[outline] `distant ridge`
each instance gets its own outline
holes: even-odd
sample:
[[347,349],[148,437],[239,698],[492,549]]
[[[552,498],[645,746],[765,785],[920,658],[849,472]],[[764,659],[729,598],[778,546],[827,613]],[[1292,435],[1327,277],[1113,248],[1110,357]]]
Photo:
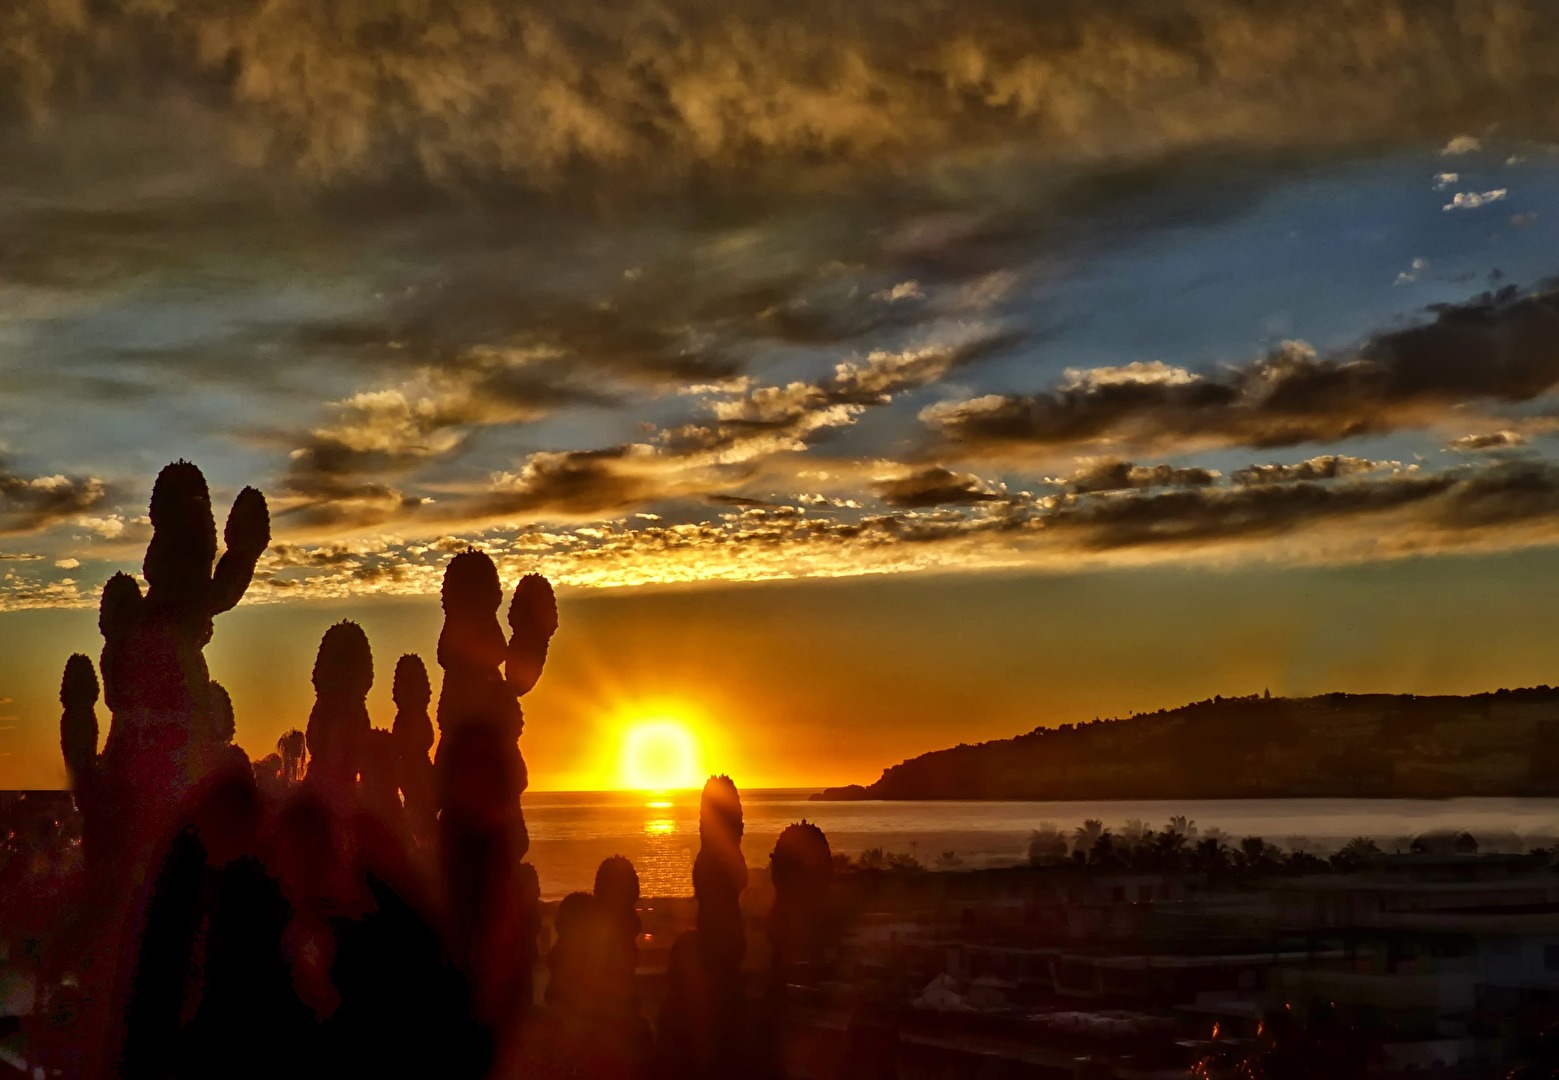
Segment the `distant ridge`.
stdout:
[[1216,697],[1169,710],[1034,730],[1017,737],[929,752],[886,769],[876,783],[826,789],[813,800],[1042,800],[1285,797],[1420,797],[1559,795],[1559,689],[1543,686],[1462,696],[1431,696],[1336,693],[1304,698]]

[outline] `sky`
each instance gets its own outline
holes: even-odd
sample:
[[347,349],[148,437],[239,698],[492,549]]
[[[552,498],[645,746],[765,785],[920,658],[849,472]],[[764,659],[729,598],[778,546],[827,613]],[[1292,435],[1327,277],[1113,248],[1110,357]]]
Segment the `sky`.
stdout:
[[95,598],[110,573],[140,569],[151,480],[172,459],[198,462],[221,513],[245,484],[266,492],[275,538],[242,605],[220,619],[207,658],[234,698],[240,744],[258,757],[307,716],[313,649],[332,621],[360,620],[376,650],[375,719],[389,725],[388,674],[402,651],[433,659],[441,566],[466,546],[490,552],[507,583],[538,570],[558,584],[563,621],[521,742],[538,789],[610,784],[626,723],[671,715],[698,733],[703,766],[757,787],[863,782],[912,753],[1225,693],[1456,692],[1557,682],[1559,286],[1559,14],[1540,2],[940,2],[543,5],[487,0],[327,0],[318,3],[17,0],[0,19],[0,788],[60,785],[57,685],[66,655],[97,652]]

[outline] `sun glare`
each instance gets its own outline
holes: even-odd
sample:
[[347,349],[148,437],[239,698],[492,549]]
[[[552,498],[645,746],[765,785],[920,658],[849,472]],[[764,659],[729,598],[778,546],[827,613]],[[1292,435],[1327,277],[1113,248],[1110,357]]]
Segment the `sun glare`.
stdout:
[[699,785],[701,778],[697,741],[684,723],[670,719],[656,719],[635,722],[626,729],[620,766],[620,782],[624,788],[655,792],[690,789]]

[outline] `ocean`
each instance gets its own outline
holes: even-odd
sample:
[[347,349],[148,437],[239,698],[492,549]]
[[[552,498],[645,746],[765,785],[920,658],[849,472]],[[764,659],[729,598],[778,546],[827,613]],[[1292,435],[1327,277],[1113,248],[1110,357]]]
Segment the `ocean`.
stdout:
[[[1559,837],[1559,799],[1477,798],[1442,800],[1344,799],[1052,802],[810,802],[809,791],[758,790],[742,792],[745,818],[744,850],[749,865],[764,866],[778,834],[787,825],[805,818],[824,829],[834,851],[856,856],[872,848],[911,855],[930,869],[1000,866],[1024,861],[1030,832],[1047,822],[1069,832],[1087,819],[1098,819],[1117,833],[1132,818],[1162,829],[1172,816],[1186,816],[1202,836],[1215,827],[1232,843],[1252,834],[1284,847],[1329,852],[1355,836],[1369,836],[1387,850],[1416,835],[1443,830],[1471,831],[1484,851],[1514,851],[1554,844]],[[606,857],[618,853],[634,861],[645,896],[690,896],[692,861],[698,847],[698,792],[535,792],[524,795],[523,806],[531,840],[529,859],[538,870],[544,897],[551,899],[591,886],[596,865]]]

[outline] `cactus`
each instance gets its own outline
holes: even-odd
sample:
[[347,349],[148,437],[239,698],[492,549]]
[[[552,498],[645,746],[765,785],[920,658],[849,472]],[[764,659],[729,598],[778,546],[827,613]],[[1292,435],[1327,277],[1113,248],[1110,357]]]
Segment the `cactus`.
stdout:
[[546,992],[547,1006],[556,1014],[576,1014],[588,1011],[594,1003],[597,989],[594,983],[591,952],[599,925],[597,898],[588,892],[577,891],[569,894],[560,902],[554,917],[555,942],[548,955],[549,976]]
[[365,702],[373,681],[373,666],[370,645],[362,628],[350,620],[331,625],[321,640],[312,676],[317,698],[307,722],[306,741],[311,762],[307,778],[322,790],[337,796],[351,795],[362,764],[362,756],[371,726]]
[[593,893],[603,925],[603,969],[596,980],[596,993],[601,997],[601,1008],[622,1023],[637,1027],[640,1016],[638,988],[635,972],[637,967],[637,943],[642,925],[636,907],[640,894],[639,878],[630,860],[615,854],[602,861],[595,876]]
[[496,568],[486,554],[471,549],[456,555],[446,569],[441,592],[444,621],[437,647],[437,659],[445,674],[437,709],[438,728],[443,734],[460,723],[496,723],[510,720],[509,714],[518,712],[513,695],[503,691],[500,669],[506,659],[507,645],[496,614],[503,595]]
[[440,595],[444,618],[436,656],[445,673],[435,714],[441,737],[435,758],[440,856],[451,925],[451,950],[476,987],[480,1012],[492,1022],[507,1023],[528,1006],[531,983],[529,954],[520,941],[536,923],[535,903],[521,886],[518,869],[529,845],[519,801],[529,779],[517,742],[524,724],[518,698],[536,684],[557,618],[549,585],[536,575],[525,579],[516,590],[508,614],[514,641],[507,641],[497,618],[503,595],[496,567],[486,554],[469,549],[456,555],[447,566]]
[[214,617],[238,604],[251,579],[257,562],[269,542],[269,518],[264,496],[246,487],[235,500],[224,531],[225,551],[217,560],[216,530],[206,481],[197,466],[181,460],[163,468],[154,485],[149,509],[153,532],[143,563],[146,594],[129,575],[117,573],[103,586],[98,623],[104,643],[100,661],[104,699],[113,716],[103,753],[105,771],[111,772],[118,814],[127,819],[145,810],[169,811],[180,794],[203,772],[227,756],[220,750],[230,742],[222,695],[214,692],[202,651],[212,636]]
[[770,856],[770,874],[775,894],[768,921],[768,932],[771,943],[770,993],[780,993],[798,965],[814,955],[826,913],[833,872],[832,853],[826,836],[820,828],[804,820],[790,825],[781,833]]
[[523,1020],[534,1007],[534,987],[535,969],[540,955],[539,940],[542,929],[541,896],[539,878],[534,865],[523,861],[515,870],[515,894],[520,915],[518,935],[518,969],[516,995],[519,1019]]
[[90,659],[83,654],[73,654],[66,662],[61,685],[60,698],[62,708],[60,734],[62,751],[72,788],[80,805],[96,771],[99,724],[95,708],[100,692],[98,680]]
[[277,752],[282,760],[282,779],[289,783],[297,783],[301,778],[303,765],[306,755],[306,737],[304,732],[293,727],[277,739]]
[[547,654],[549,643],[558,626],[558,612],[552,587],[545,577],[538,574],[530,574],[523,577],[516,588],[507,614],[511,633],[505,666],[505,677],[516,696],[522,696],[533,689],[540,676]]
[[361,777],[360,792],[364,805],[374,812],[397,834],[401,834],[404,822],[397,781],[396,740],[390,730],[371,728],[363,734],[358,760]]
[[210,706],[209,714],[210,726],[210,737],[217,746],[225,746],[232,743],[236,734],[236,724],[234,710],[230,695],[221,684],[213,680],[209,683]]
[[433,725],[429,715],[431,691],[427,670],[420,657],[414,654],[405,654],[396,662],[392,686],[392,698],[397,709],[392,728],[396,779],[414,835],[425,841],[431,841],[437,814],[437,799],[430,752],[434,741]]
[[694,889],[698,904],[697,924],[702,948],[711,965],[734,971],[739,970],[745,954],[745,939],[740,910],[740,895],[747,885],[747,870],[740,846],[743,830],[742,806],[735,784],[728,776],[720,775],[707,780],[701,796],[699,829],[701,846],[693,867]]
[[557,940],[548,957],[550,976],[547,993],[555,1059],[536,1070],[544,1075],[576,1075],[598,1077],[641,1077],[649,1042],[648,1031],[640,1011],[635,971],[638,921],[635,905],[640,891],[637,875],[628,859],[616,855],[603,861],[596,874],[594,894],[573,893],[560,904],[555,921]]
[[668,961],[667,990],[660,1013],[657,1067],[662,1074],[688,1076],[727,1076],[744,1074],[745,992],[741,968],[745,953],[745,934],[739,898],[747,883],[747,871],[740,847],[743,830],[743,815],[738,791],[729,776],[710,777],[703,789],[700,806],[700,848],[692,869],[697,906],[696,929],[678,936]]

